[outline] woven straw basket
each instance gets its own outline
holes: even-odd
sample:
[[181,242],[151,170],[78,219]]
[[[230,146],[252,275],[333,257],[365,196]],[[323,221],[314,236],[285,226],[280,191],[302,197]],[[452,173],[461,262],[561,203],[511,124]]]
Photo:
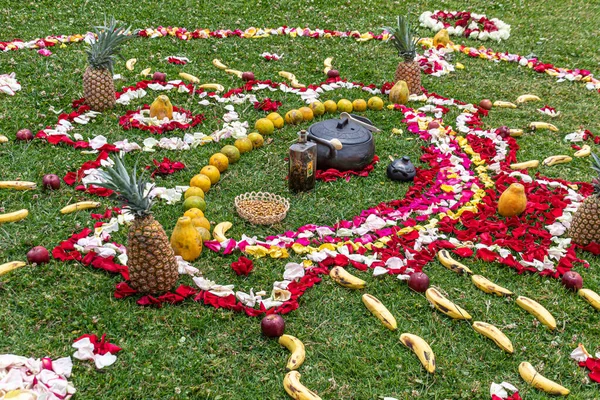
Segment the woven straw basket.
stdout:
[[290,206],[289,201],[281,196],[266,192],[249,192],[236,196],[235,203],[236,210],[241,217],[254,224],[265,225],[269,225],[277,223],[281,221],[285,218]]

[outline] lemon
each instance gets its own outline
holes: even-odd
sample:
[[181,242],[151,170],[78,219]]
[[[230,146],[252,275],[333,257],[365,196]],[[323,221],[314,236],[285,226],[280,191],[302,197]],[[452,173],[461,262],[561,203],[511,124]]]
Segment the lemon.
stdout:
[[335,101],[332,100],[328,100],[323,103],[323,105],[326,113],[333,113],[337,111],[337,105]]
[[[252,140],[248,138],[250,137],[246,137],[244,138],[240,138],[236,140],[234,144],[240,153],[245,153],[251,151],[254,147]],[[261,134],[256,133],[259,135]]]
[[236,147],[238,146],[230,145],[226,145],[221,149],[221,153],[225,155],[227,157],[229,164],[232,164],[240,160],[240,150]]
[[354,111],[358,112],[362,112],[366,110],[367,108],[367,102],[363,99],[357,99],[352,102],[352,107]]
[[212,185],[216,184],[220,179],[220,172],[215,166],[210,165],[203,167],[200,172],[200,174],[202,174],[208,177]]
[[204,199],[202,197],[198,196],[192,196],[185,199],[185,200],[183,204],[184,210],[187,211],[193,208],[197,208],[203,212],[206,210],[206,203]]
[[263,135],[269,135],[273,133],[274,129],[274,124],[270,119],[266,118],[262,118],[258,120],[257,120],[255,124],[255,129],[260,133]]
[[325,112],[325,108],[323,104],[319,101],[313,101],[309,106],[315,116],[319,116],[324,114]]
[[353,110],[353,106],[351,102],[349,100],[345,99],[340,99],[337,104],[337,108],[339,112],[346,112],[351,113]]
[[284,120],[282,116],[278,113],[277,112],[273,112],[269,114],[268,114],[266,118],[272,121],[274,128],[279,129],[281,129],[284,125]]
[[191,187],[197,187],[201,189],[204,193],[208,192],[211,186],[211,181],[207,175],[201,174],[197,174],[191,179],[190,184]]
[[187,189],[184,195],[184,199],[186,199],[189,197],[194,196],[198,196],[204,198],[204,192],[200,187],[192,186],[188,189]]
[[298,111],[302,114],[303,118],[303,121],[309,121],[313,120],[314,116],[312,109],[308,107],[301,107]]
[[303,120],[303,116],[301,112],[298,110],[294,109],[289,111],[285,114],[285,122],[288,124],[295,125],[301,123]]
[[367,105],[369,109],[378,111],[383,109],[384,104],[383,100],[379,97],[377,96],[373,96],[368,100]]
[[229,165],[229,162],[228,157],[221,153],[215,153],[210,157],[209,161],[209,165],[215,166],[218,170],[221,173],[227,170]]
[[259,148],[263,146],[264,142],[264,138],[257,132],[253,132],[249,134],[247,138],[252,142],[254,148]]

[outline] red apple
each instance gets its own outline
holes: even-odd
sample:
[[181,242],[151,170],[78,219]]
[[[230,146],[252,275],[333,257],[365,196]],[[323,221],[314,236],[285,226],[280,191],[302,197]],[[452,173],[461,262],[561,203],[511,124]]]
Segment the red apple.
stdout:
[[335,78],[340,76],[340,75],[339,71],[334,69],[330,69],[327,73],[328,78]]
[[411,274],[408,280],[408,286],[413,290],[417,292],[425,292],[429,287],[429,279],[427,275],[422,272],[416,272]]
[[440,127],[440,125],[438,121],[434,120],[428,123],[428,129],[436,129]]
[[562,279],[562,283],[566,288],[571,290],[576,291],[582,288],[583,284],[583,280],[580,274],[574,271],[568,271],[563,275]]
[[498,128],[497,129],[497,134],[501,136],[502,138],[506,138],[510,136],[510,128],[506,126],[502,126]]
[[285,320],[279,315],[275,314],[271,314],[263,318],[261,322],[261,329],[264,335],[268,337],[279,337],[284,334],[285,328]]
[[47,174],[45,175],[44,175],[42,180],[42,184],[45,189],[54,190],[56,190],[60,188],[60,179],[57,175],[53,174]]
[[27,254],[27,259],[29,263],[34,264],[42,264],[50,262],[50,256],[48,250],[42,246],[36,246],[30,250]]
[[152,77],[153,80],[158,81],[165,82],[166,80],[166,74],[162,72],[158,72],[158,71],[154,73]]
[[242,73],[242,80],[247,81],[253,81],[255,80],[255,76],[253,72],[248,71]]
[[16,139],[22,141],[30,141],[34,139],[34,137],[32,133],[29,129],[20,129],[16,134]]
[[480,107],[486,110],[491,110],[493,105],[490,99],[484,99],[480,101],[479,106]]

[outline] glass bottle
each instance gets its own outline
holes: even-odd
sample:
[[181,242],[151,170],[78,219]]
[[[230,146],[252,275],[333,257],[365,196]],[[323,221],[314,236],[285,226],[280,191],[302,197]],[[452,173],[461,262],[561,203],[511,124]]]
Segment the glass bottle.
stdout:
[[316,143],[307,141],[307,131],[301,130],[298,134],[299,136],[298,141],[289,147],[289,178],[288,182],[290,191],[295,193],[312,190],[315,186],[317,157],[317,147]]

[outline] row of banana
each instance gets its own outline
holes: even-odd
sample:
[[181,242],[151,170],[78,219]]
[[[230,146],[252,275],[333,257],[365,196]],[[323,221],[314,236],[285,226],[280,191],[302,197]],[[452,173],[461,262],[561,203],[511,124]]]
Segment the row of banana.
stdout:
[[301,340],[291,335],[283,334],[278,339],[279,344],[287,348],[291,353],[286,364],[286,368],[289,372],[285,376],[283,382],[284,389],[293,399],[300,400],[320,400],[321,398],[315,393],[309,389],[300,382],[301,375],[297,370],[303,363],[305,359],[305,347]]

